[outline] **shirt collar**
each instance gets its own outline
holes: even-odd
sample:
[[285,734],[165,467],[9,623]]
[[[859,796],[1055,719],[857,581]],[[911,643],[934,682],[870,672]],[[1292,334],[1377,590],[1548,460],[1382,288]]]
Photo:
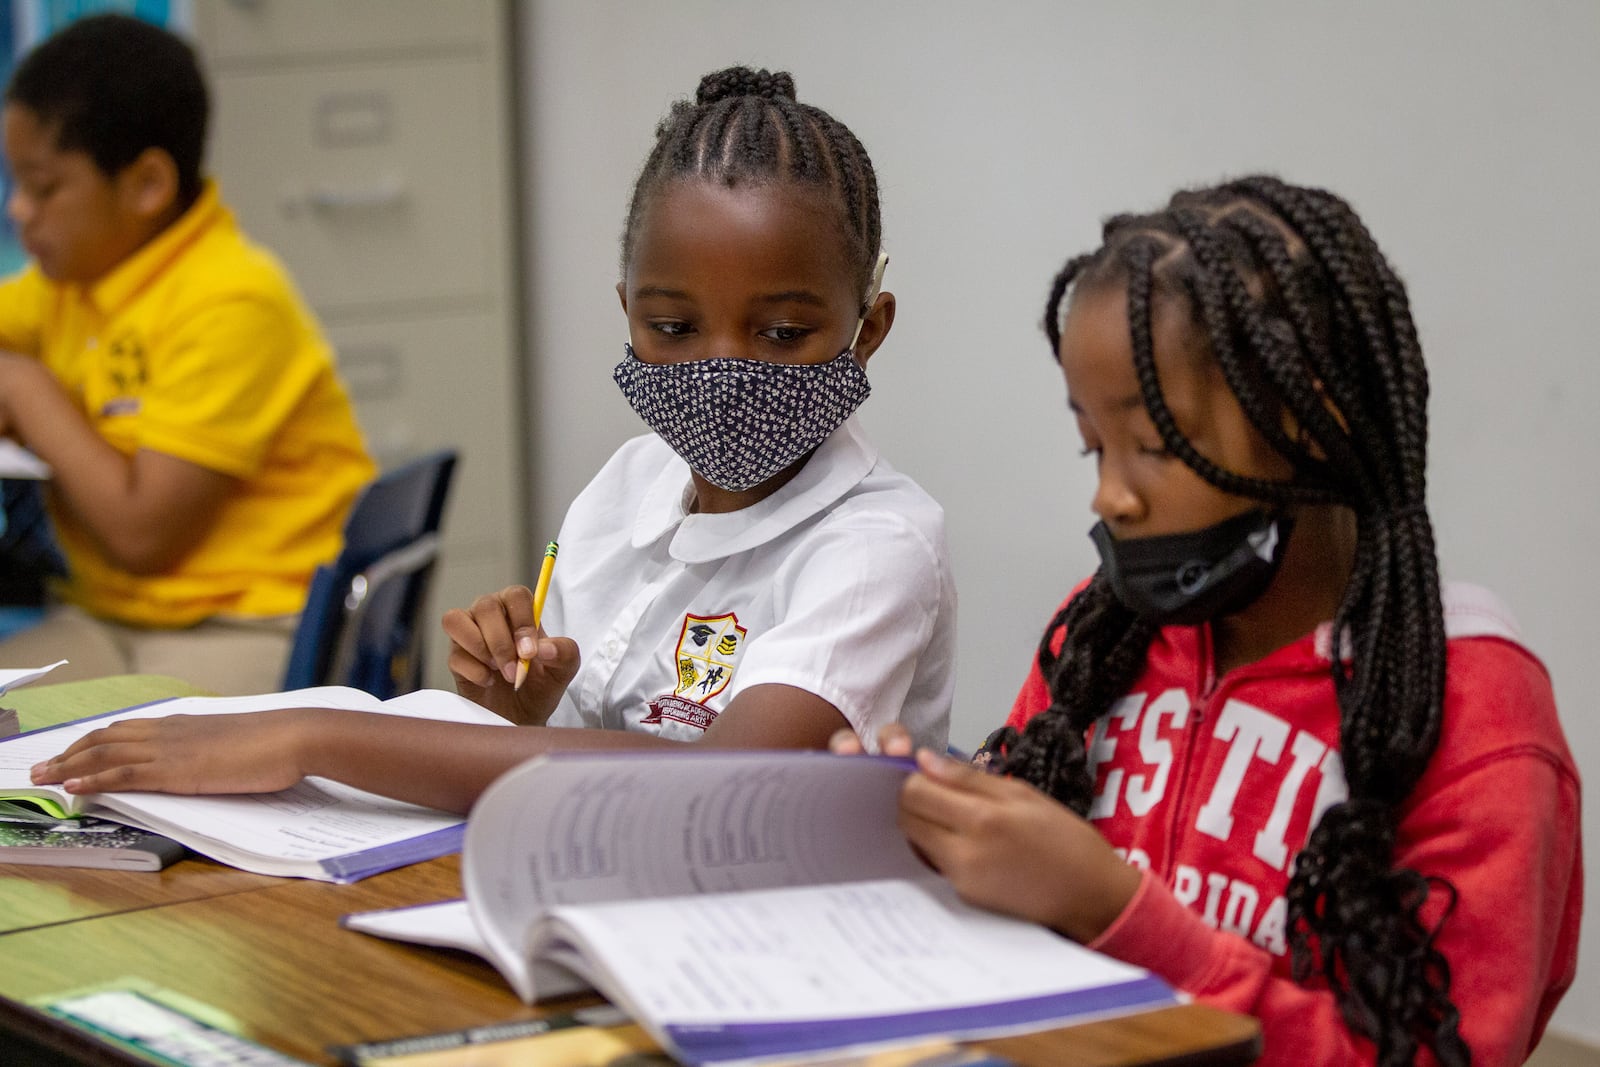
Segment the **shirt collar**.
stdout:
[[90,302],[104,314],[112,315],[164,272],[180,255],[213,226],[231,221],[231,214],[221,202],[215,183],[207,178],[198,198],[181,216],[91,287],[86,294]]
[[723,514],[688,514],[684,503],[690,496],[689,465],[675,456],[647,489],[637,514],[632,535],[632,546],[640,549],[672,531],[669,555],[683,563],[700,563],[727,558],[768,543],[831,506],[858,484],[874,468],[879,454],[854,415],[819,446],[796,476],[770,496],[746,508]]

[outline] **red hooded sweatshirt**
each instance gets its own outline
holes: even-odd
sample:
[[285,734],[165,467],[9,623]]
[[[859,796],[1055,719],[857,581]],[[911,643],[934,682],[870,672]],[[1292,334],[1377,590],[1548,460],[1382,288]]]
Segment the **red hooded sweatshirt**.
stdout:
[[[1130,905],[1091,947],[1157,973],[1200,1001],[1254,1015],[1264,1026],[1264,1064],[1366,1064],[1375,1059],[1375,1046],[1351,1033],[1320,977],[1302,985],[1291,978],[1284,895],[1295,856],[1322,810],[1347,796],[1339,750],[1339,713],[1329,672],[1330,624],[1219,679],[1214,676],[1209,627],[1163,627],[1151,645],[1144,673],[1092,733],[1088,758],[1096,789],[1090,818],[1123,857],[1147,873]],[[1582,897],[1578,774],[1559,725],[1550,682],[1542,664],[1519,643],[1515,623],[1493,595],[1475,586],[1446,586],[1447,678],[1441,738],[1427,769],[1400,811],[1394,862],[1453,884],[1460,897],[1435,941],[1451,967],[1451,994],[1476,1065],[1520,1063],[1530,1054],[1574,975]],[[1018,727],[1050,704],[1047,687],[1035,663],[1007,722]],[[1422,917],[1432,924],[1444,909],[1445,892],[1436,886]]]

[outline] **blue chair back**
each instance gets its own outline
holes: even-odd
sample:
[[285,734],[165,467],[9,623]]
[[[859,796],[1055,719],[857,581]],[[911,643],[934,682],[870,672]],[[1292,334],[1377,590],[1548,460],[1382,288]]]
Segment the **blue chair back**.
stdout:
[[291,649],[284,682],[285,690],[321,685],[343,685],[361,689],[383,699],[420,688],[426,620],[420,618],[429,583],[439,552],[439,529],[458,453],[448,448],[420,458],[380,475],[361,492],[344,527],[344,546],[337,560],[315,572]]
[[[52,526],[44,505],[41,482],[27,479],[0,479],[0,604],[8,608],[31,609],[34,621],[42,617],[49,578],[66,574],[66,568],[56,544]],[[28,611],[8,612],[8,618],[18,620],[30,616]]]

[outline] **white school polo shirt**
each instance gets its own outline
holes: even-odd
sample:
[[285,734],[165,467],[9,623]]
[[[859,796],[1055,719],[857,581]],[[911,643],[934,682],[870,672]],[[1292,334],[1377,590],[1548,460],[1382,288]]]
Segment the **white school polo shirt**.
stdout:
[[653,433],[625,443],[572,504],[559,535],[560,555],[541,619],[547,632],[577,640],[582,666],[548,723],[553,726],[626,729],[695,741],[738,693],[750,686],[775,682],[808,690],[836,706],[871,748],[881,726],[899,719],[919,744],[944,749],[954,684],[955,597],[940,507],[916,483],[881,460],[854,416],[816,450],[799,473],[772,496],[732,514],[687,514],[685,504],[693,494],[688,465]]

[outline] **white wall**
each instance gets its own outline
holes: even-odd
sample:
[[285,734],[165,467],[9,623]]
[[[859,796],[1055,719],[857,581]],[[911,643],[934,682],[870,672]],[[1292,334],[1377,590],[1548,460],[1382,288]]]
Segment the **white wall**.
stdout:
[[[899,321],[873,365],[875,394],[862,413],[887,454],[945,504],[962,602],[960,678],[953,740],[971,746],[1003,718],[1052,606],[1095,562],[1086,533],[1092,469],[1078,457],[1061,385],[1037,325],[1049,280],[1067,254],[1093,245],[1102,215],[1157,205],[1175,187],[1260,168],[1334,189],[1354,202],[1409,283],[1434,379],[1432,502],[1445,574],[1483,581],[1508,598],[1553,673],[1568,735],[1590,782],[1600,781],[1600,729],[1578,682],[1598,629],[1590,622],[1597,587],[1590,549],[1600,541],[1599,456],[1600,353],[1583,309],[1600,289],[1600,143],[1593,109],[1600,98],[1600,4],[1479,0],[1321,4],[1252,0],[1208,4],[810,0],[806,4],[695,0],[666,3],[542,0],[522,8],[532,458],[535,538],[554,533],[564,506],[620,439],[641,429],[608,378],[625,335],[615,296],[617,241],[628,194],[659,117],[708,70],[737,61],[794,71],[801,98],[837,113],[865,141],[879,172]],[[1557,1027],[1600,1041],[1600,935],[1591,927]],[[1600,818],[1591,805],[1587,852],[1600,856]]]

